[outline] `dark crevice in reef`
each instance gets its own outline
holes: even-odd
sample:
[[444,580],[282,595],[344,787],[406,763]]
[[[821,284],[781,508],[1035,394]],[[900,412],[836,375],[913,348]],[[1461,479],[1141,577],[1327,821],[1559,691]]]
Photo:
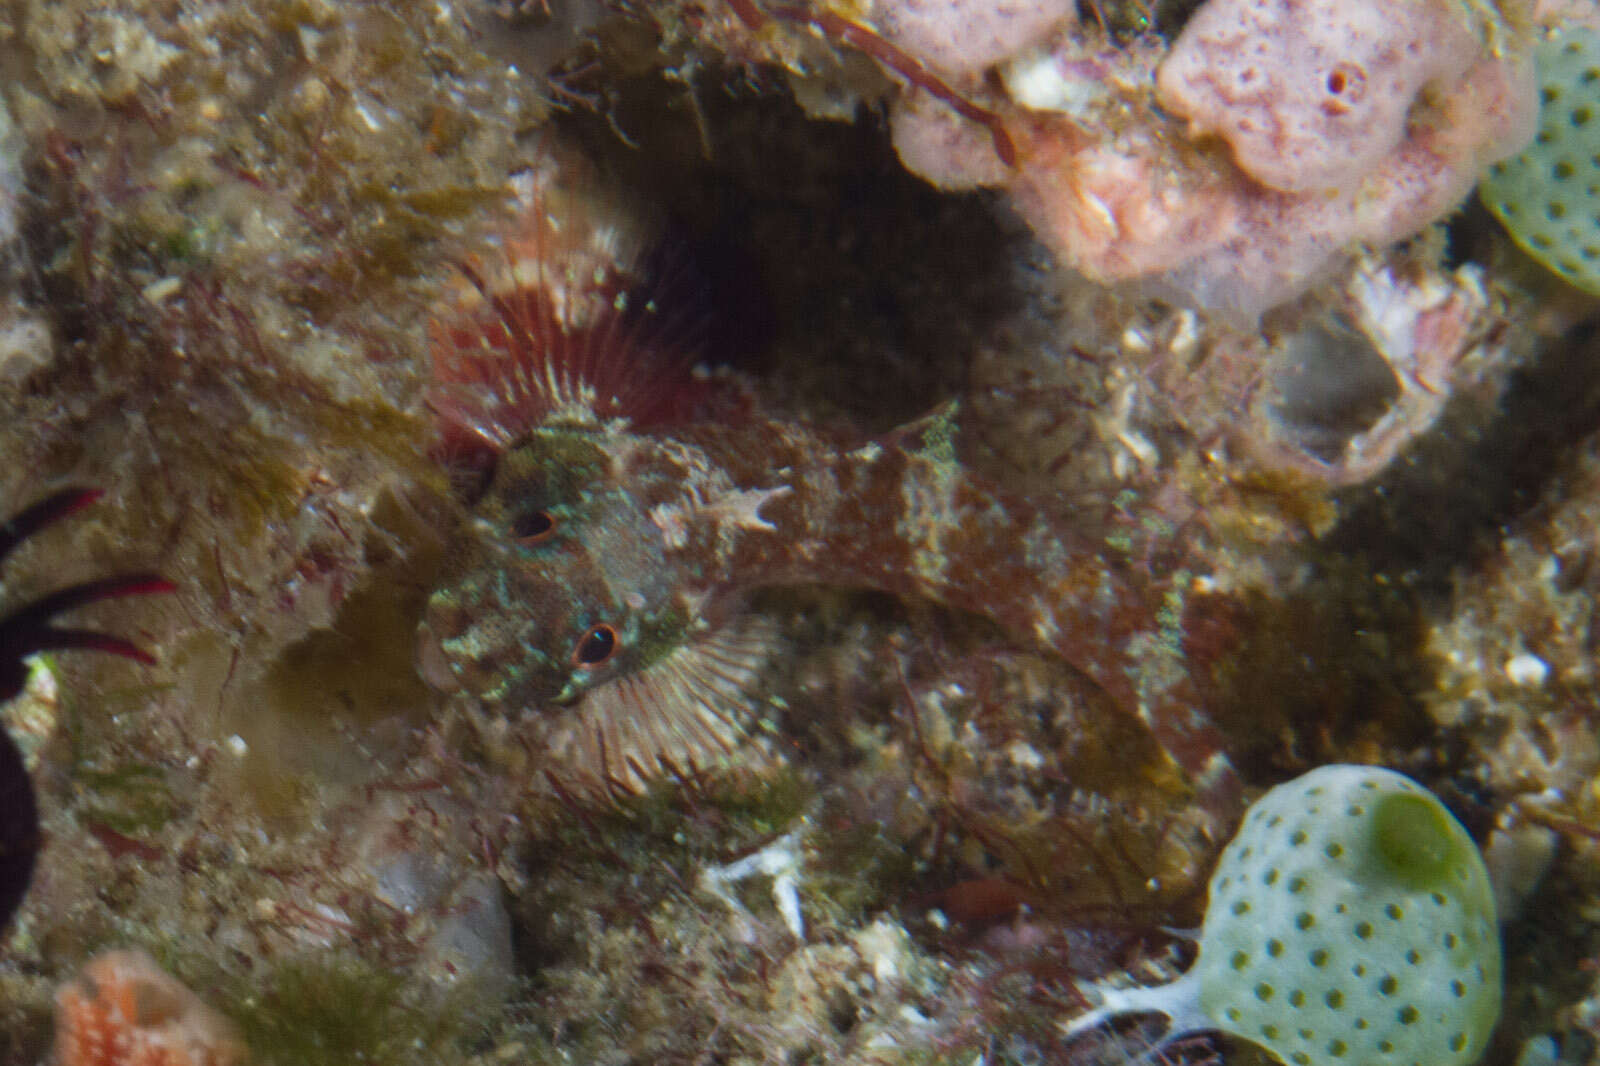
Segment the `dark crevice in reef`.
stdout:
[[[1451,590],[1451,575],[1497,545],[1505,530],[1540,502],[1563,475],[1574,447],[1600,428],[1600,331],[1593,320],[1550,347],[1541,359],[1514,375],[1496,411],[1469,396],[1453,400],[1437,430],[1423,438],[1374,485],[1364,487],[1341,524],[1313,550],[1314,577],[1288,597],[1250,603],[1240,617],[1238,638],[1216,669],[1210,706],[1235,744],[1235,760],[1248,779],[1269,780],[1317,763],[1347,759],[1352,751],[1387,751],[1386,758],[1424,776],[1450,772],[1469,752],[1438,733],[1418,697],[1433,689],[1436,664],[1427,646],[1429,605],[1441,603]],[[1476,797],[1460,795],[1464,808],[1476,807]]]
[[[942,194],[901,167],[882,123],[865,117],[852,124],[812,120],[786,95],[730,87],[743,79],[730,71],[705,71],[692,89],[655,76],[627,81],[609,117],[581,110],[558,122],[633,197],[671,221],[670,231],[686,238],[711,286],[713,357],[756,375],[767,403],[811,419],[874,434],[918,417],[962,390],[972,351],[998,319],[1016,309],[1008,265],[1016,260],[1017,236],[986,194]],[[618,129],[637,143],[624,144]]]
[[1524,902],[1520,914],[1506,923],[1502,931],[1506,973],[1506,999],[1500,1024],[1486,1062],[1526,1061],[1519,1053],[1529,1038],[1542,1033],[1559,1032],[1562,1045],[1561,1063],[1595,1062],[1596,1038],[1590,1030],[1562,1024],[1562,1013],[1584,999],[1592,985],[1593,961],[1600,949],[1600,927],[1591,922],[1578,925],[1571,918],[1592,905],[1592,895],[1583,886],[1587,876],[1583,861],[1566,848],[1533,897]]
[[1513,375],[1498,412],[1487,412],[1470,396],[1453,400],[1437,428],[1394,464],[1377,483],[1362,490],[1362,497],[1323,545],[1337,555],[1366,560],[1372,571],[1389,575],[1422,593],[1447,593],[1451,573],[1499,540],[1499,531],[1535,505],[1563,469],[1563,460],[1577,443],[1600,428],[1600,320],[1591,318],[1546,350],[1538,360]]
[[1232,759],[1248,781],[1271,782],[1322,763],[1349,761],[1353,751],[1388,750],[1398,756],[1427,741],[1433,725],[1415,696],[1431,668],[1420,651],[1425,630],[1415,600],[1393,584],[1375,581],[1360,565],[1334,561],[1291,596],[1273,599],[1256,597],[1243,609],[1241,631],[1216,670],[1207,704],[1229,738]]
[[1320,762],[1346,760],[1352,751],[1384,750],[1398,765],[1417,758],[1428,764],[1407,765],[1413,773],[1446,772],[1466,755],[1438,734],[1418,696],[1433,689],[1436,664],[1427,648],[1427,608],[1449,594],[1452,574],[1498,543],[1502,532],[1545,496],[1575,446],[1600,426],[1600,337],[1592,321],[1551,347],[1541,359],[1514,375],[1497,410],[1469,396],[1454,399],[1438,427],[1353,501],[1342,523],[1311,551],[1315,575],[1289,597],[1253,600],[1240,615],[1238,636],[1216,671],[1210,706],[1234,743],[1235,761],[1250,780],[1270,780]]

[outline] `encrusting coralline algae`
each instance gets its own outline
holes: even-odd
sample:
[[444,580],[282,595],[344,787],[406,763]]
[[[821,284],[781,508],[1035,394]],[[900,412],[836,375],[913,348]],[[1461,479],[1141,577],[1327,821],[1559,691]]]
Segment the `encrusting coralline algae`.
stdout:
[[[1414,1018],[1459,1059],[1583,1061],[1594,1046],[1594,698],[1584,635],[1593,606],[1594,301],[1524,255],[1469,194],[1490,162],[1520,152],[1537,127],[1533,56],[1593,4],[1426,0],[1084,0],[1058,3],[757,0],[389,5],[330,0],[199,6],[24,0],[0,35],[7,126],[0,130],[0,442],[10,514],[70,484],[104,487],[98,504],[8,554],[1,608],[111,573],[162,573],[175,593],[83,608],[80,626],[154,652],[153,665],[63,654],[31,663],[34,689],[0,716],[29,752],[8,783],[38,796],[41,847],[26,898],[0,941],[0,1066],[107,1063],[1124,1062],[1153,1052],[1188,1061],[1347,1054],[1364,1037],[1261,1017],[1160,1045],[1159,1017],[1092,1027],[1095,995],[1233,965],[1220,942],[1252,829],[1238,820],[1328,772],[1411,786],[1460,848],[1481,842],[1502,926],[1507,1011],[1496,1034]],[[1206,922],[1199,952],[1174,931]]]

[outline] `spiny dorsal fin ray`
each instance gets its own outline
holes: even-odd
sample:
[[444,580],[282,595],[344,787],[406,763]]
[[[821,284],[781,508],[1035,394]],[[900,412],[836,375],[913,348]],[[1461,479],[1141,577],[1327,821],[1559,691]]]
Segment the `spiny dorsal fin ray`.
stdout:
[[704,352],[710,318],[706,285],[679,246],[653,238],[592,181],[575,181],[571,162],[523,174],[515,184],[518,210],[495,255],[478,256],[459,264],[461,280],[454,297],[429,323],[433,382],[428,401],[446,434],[446,449],[504,451],[539,425],[600,424],[623,418],[636,428],[681,420],[692,407],[699,385],[692,371]]

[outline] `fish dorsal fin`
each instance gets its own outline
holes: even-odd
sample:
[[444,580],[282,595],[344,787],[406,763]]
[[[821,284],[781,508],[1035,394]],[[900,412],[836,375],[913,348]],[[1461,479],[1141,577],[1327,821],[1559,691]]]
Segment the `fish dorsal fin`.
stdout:
[[595,182],[575,179],[566,164],[523,175],[515,185],[518,211],[494,250],[459,263],[460,283],[429,324],[432,378],[428,400],[449,443],[502,451],[542,424],[603,424],[622,419],[637,427],[671,421],[689,405],[685,395],[695,387],[694,366],[701,355],[709,316],[704,288],[680,248],[649,240],[609,195],[595,191]]

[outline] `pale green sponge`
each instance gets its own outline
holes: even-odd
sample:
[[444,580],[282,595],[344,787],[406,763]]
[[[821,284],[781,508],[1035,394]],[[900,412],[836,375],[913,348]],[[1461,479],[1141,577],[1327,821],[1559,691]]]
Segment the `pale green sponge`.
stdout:
[[1520,155],[1492,165],[1480,186],[1481,198],[1520,246],[1536,259],[1583,290],[1600,295],[1600,35],[1585,27],[1573,26],[1538,46],[1533,55],[1540,85],[1539,129],[1532,144]]
[[1155,988],[1100,988],[1101,1004],[1068,1027],[1075,1034],[1120,1013],[1163,1013],[1172,1019],[1166,1039],[1215,1028],[1252,1041],[1293,1066],[1466,1066],[1479,1058],[1498,1019],[1501,1000],[1501,951],[1493,896],[1481,856],[1472,839],[1432,793],[1400,774],[1377,767],[1327,766],[1271,790],[1252,806],[1213,874],[1197,962],[1181,979]]

